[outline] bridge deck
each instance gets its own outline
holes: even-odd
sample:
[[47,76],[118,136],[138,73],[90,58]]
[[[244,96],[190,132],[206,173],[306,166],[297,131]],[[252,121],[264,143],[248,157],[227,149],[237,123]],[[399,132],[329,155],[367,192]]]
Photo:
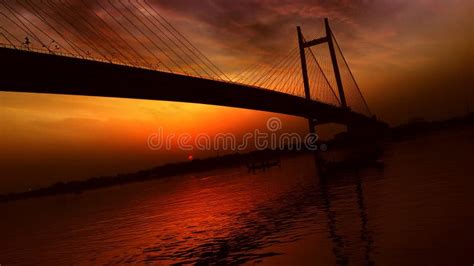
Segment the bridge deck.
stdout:
[[335,122],[333,123],[348,124],[374,122],[375,120],[349,110],[316,101],[309,101],[300,97],[269,90],[233,83],[205,79],[108,63],[27,51],[4,48],[0,48],[0,60],[2,67],[0,78],[0,90],[5,91],[78,95],[172,101],[207,104],[242,108],[286,114],[295,116],[316,118],[321,123]]

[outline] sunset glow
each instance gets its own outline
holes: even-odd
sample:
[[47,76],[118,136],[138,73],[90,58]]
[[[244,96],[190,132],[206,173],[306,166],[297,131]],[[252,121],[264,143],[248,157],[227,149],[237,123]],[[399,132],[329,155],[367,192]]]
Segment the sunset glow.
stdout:
[[[472,27],[471,19],[472,1],[389,1],[369,2],[365,1],[328,3],[302,0],[281,2],[263,1],[213,1],[204,3],[195,1],[152,1],[153,5],[231,78],[255,64],[267,63],[296,46],[296,26],[301,24],[308,39],[323,35],[323,17],[329,17],[349,63],[369,105],[378,117],[393,124],[403,123],[413,117],[442,118],[464,113],[473,104],[472,59]],[[1,125],[0,138],[3,178],[6,183],[5,190],[23,188],[17,181],[28,176],[34,176],[37,185],[68,177],[78,178],[140,169],[182,158],[187,154],[152,152],[146,148],[146,137],[160,127],[175,133],[186,132],[192,134],[226,132],[242,133],[265,125],[265,120],[274,114],[239,109],[183,103],[69,96],[11,93],[0,92],[0,113]],[[298,128],[302,132],[306,131],[304,119],[283,116],[286,130]],[[76,173],[67,173],[61,170],[77,164],[83,165]],[[157,90],[172,89],[157,86]],[[39,166],[37,158],[42,158]]]
[[466,0],[49,0],[0,0],[0,265],[316,265],[471,265],[473,256],[474,156],[474,1]]

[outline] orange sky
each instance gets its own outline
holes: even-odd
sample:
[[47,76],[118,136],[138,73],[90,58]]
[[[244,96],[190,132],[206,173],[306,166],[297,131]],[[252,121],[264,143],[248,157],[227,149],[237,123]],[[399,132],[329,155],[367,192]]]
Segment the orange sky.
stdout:
[[[437,119],[465,113],[469,105],[474,107],[473,82],[473,43],[472,0],[438,1],[312,1],[163,1],[150,2],[215,63],[229,75],[235,75],[256,62],[269,61],[277,55],[283,54],[296,45],[295,25],[302,25],[306,38],[320,37],[322,33],[322,17],[329,17],[334,31],[371,109],[380,118],[394,124],[402,123],[413,117],[420,116],[430,119]],[[0,173],[1,182],[0,193],[45,185],[61,180],[81,178],[138,170],[166,162],[186,159],[188,152],[170,152],[150,151],[146,145],[147,136],[161,126],[167,132],[179,133],[184,132],[195,133],[242,132],[265,127],[265,120],[275,114],[230,108],[168,102],[13,93],[0,92]],[[306,130],[306,122],[301,119],[282,116],[286,131]],[[197,154],[202,157],[215,154]]]

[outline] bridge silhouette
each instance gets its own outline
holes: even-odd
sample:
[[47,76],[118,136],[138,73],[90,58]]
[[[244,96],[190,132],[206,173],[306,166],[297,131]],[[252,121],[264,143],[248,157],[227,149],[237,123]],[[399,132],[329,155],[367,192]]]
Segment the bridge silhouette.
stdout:
[[314,132],[315,125],[327,123],[347,124],[349,128],[374,128],[386,125],[372,114],[357,84],[327,19],[325,19],[325,36],[307,42],[300,27],[297,28],[298,47],[293,48],[285,55],[271,62],[251,67],[230,78],[221,70],[167,20],[147,1],[126,2],[96,1],[93,10],[91,4],[81,1],[82,9],[76,8],[67,0],[41,2],[42,6],[32,0],[12,4],[5,1],[0,1],[0,58],[4,67],[0,76],[0,90],[5,91],[78,95],[186,102],[243,108],[286,114],[307,118],[310,132]]

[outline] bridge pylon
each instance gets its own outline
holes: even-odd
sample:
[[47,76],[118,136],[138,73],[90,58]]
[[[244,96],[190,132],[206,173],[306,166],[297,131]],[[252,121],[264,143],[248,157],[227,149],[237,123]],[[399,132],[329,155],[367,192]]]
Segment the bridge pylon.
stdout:
[[[306,41],[304,37],[300,26],[297,26],[297,32],[298,40],[301,62],[301,66],[305,96],[305,97],[309,102],[311,99],[310,92],[310,88],[307,70],[307,65],[306,60],[305,49],[314,46],[326,43],[328,44],[329,51],[333,67],[336,82],[340,101],[343,108],[347,108],[347,105],[344,92],[343,85],[338,64],[336,54],[334,47],[333,39],[333,35],[330,27],[328,18],[324,18],[325,26],[326,36],[309,41]],[[315,131],[315,126],[314,117],[307,117],[308,121],[309,131],[314,134]]]

